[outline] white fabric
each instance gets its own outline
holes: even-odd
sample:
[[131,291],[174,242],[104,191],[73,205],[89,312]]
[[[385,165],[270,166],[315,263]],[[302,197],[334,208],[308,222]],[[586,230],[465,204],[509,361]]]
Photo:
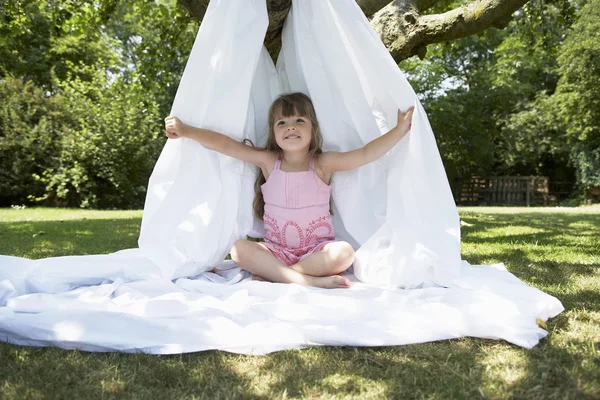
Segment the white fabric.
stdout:
[[[471,266],[460,260],[459,219],[429,123],[416,96],[353,0],[296,0],[284,27],[283,44],[276,70],[262,43],[268,22],[265,0],[213,0],[207,10],[171,111],[187,123],[220,131],[238,140],[249,138],[258,146],[266,142],[268,106],[281,91],[303,91],[312,97],[324,135],[324,150],[346,151],[363,145],[396,125],[396,109],[416,106],[412,131],[392,151],[377,162],[333,177],[336,228],[340,240],[347,240],[357,249],[352,288],[331,290],[252,281],[247,273],[223,259],[236,239],[262,235],[261,224],[251,216],[255,169],[239,161],[208,150],[190,139],[168,140],[150,179],[138,248],[107,255],[60,257],[34,261],[0,255],[0,337],[7,342],[40,346],[50,345],[94,351],[144,352],[166,354],[215,349],[254,354],[313,345],[383,346],[405,344],[468,336],[503,339],[524,347],[532,347],[547,333],[536,325],[536,317],[545,320],[563,311],[559,300],[524,284],[501,266]],[[218,273],[206,272],[217,266]]]
[[348,151],[363,146],[396,125],[397,108],[406,109],[412,105],[416,106],[412,132],[386,156],[357,170],[337,174],[333,177],[335,213],[340,238],[361,246],[358,251],[354,270],[357,277],[365,282],[407,287],[416,287],[429,279],[442,284],[459,275],[460,257],[459,218],[431,128],[414,92],[354,1],[315,1],[295,1],[283,33],[283,49],[278,65],[286,90],[307,92],[313,100],[323,132],[325,150]]

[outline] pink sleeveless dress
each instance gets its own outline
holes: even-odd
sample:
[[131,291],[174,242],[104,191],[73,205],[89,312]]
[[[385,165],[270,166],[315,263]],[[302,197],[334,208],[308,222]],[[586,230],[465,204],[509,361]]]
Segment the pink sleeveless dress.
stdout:
[[309,171],[293,172],[285,172],[280,169],[281,159],[275,162],[274,168],[265,184],[261,188],[265,203],[264,222],[265,235],[263,244],[281,261],[288,266],[296,263],[309,255],[319,251],[328,243],[335,241],[335,234],[329,209],[330,205],[331,187],[323,182],[316,173],[314,169],[314,158],[311,158]]

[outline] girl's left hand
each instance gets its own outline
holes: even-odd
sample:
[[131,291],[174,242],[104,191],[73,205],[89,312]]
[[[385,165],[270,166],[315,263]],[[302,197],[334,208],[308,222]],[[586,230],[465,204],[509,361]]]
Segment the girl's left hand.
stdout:
[[405,112],[404,112],[399,109],[398,112],[398,119],[397,128],[403,133],[401,134],[405,134],[411,129],[412,123],[412,117],[414,110],[414,106],[412,106]]

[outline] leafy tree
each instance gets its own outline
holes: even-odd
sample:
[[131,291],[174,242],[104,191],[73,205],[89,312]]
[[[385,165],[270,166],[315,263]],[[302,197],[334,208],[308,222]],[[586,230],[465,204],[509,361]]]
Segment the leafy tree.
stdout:
[[[560,180],[568,177],[569,173],[574,173],[579,187],[588,187],[600,184],[600,96],[596,88],[600,86],[600,48],[598,41],[600,4],[598,0],[591,0],[584,5],[577,15],[577,19],[569,29],[562,29],[562,39],[554,38],[558,45],[552,47],[553,51],[547,51],[552,56],[548,76],[554,75],[553,84],[548,86],[546,90],[538,89],[535,99],[523,105],[522,110],[510,116],[503,132],[510,139],[505,142],[508,155],[507,164],[515,166],[521,164],[554,175]],[[571,12],[571,21],[576,20]]]
[[2,157],[1,193],[0,204],[6,205],[31,201],[47,204],[89,207],[142,207],[148,178],[164,141],[162,134],[162,119],[168,111],[186,61],[185,53],[191,49],[198,24],[173,1],[114,0],[99,2],[89,0],[41,1],[12,1],[1,9],[0,86],[0,153]]
[[560,78],[553,99],[553,106],[560,118],[570,149],[570,155],[571,161],[576,170],[578,181],[583,187],[600,186],[600,27],[600,0],[589,0],[582,9],[577,20],[568,33],[558,59]]
[[503,31],[489,30],[484,33],[433,47],[425,61],[408,60],[399,65],[406,71],[417,92],[423,94],[423,102],[428,111],[450,179],[459,183],[460,179],[473,175],[518,174],[541,174],[551,176],[551,180],[571,180],[573,172],[567,165],[568,159],[564,136],[556,127],[553,113],[549,110],[540,113],[537,109],[555,90],[560,76],[556,59],[564,38],[564,33],[573,22],[576,9],[564,0],[549,2],[533,0],[520,10],[507,28]]
[[41,87],[51,91],[54,74],[61,80],[76,71],[85,71],[80,68],[73,70],[70,66],[94,65],[100,69],[115,70],[119,68],[119,55],[117,51],[117,43],[101,29],[114,11],[117,0],[99,2],[91,0],[41,1],[33,0],[7,1],[0,13],[0,77],[8,73],[34,82]]
[[[193,12],[183,11],[175,0],[109,0],[100,2],[93,0],[0,0],[0,168],[0,204],[37,200],[46,204],[77,205],[88,207],[141,207],[147,180],[164,140],[162,136],[162,118],[168,113],[198,27],[196,17],[201,18],[206,8],[207,0],[178,0]],[[597,22],[597,0],[588,2],[572,30],[568,31],[581,4],[571,0],[532,0],[510,17],[527,0],[470,2],[466,0],[415,1],[357,0],[398,62],[414,54],[427,56],[423,62],[409,58],[401,63],[428,111],[451,181],[472,175],[542,173],[568,180],[575,167],[579,181],[586,185],[597,184],[600,163],[598,155],[598,98],[593,88],[598,87]],[[268,0],[271,21],[265,42],[272,53],[278,52],[280,27],[292,0]],[[506,27],[502,30],[484,30],[489,26]]]
[[65,110],[72,119],[62,138],[58,161],[44,172],[40,179],[45,185],[45,195],[37,200],[72,206],[108,208],[139,208],[143,206],[148,178],[164,142],[162,130],[157,128],[162,119],[157,102],[152,97],[148,97],[139,79],[132,77],[126,84],[122,78],[111,80],[109,75],[101,71],[89,70],[84,74],[93,78],[89,81],[74,78],[58,83],[60,93],[65,93]]
[[60,147],[60,139],[68,125],[68,121],[65,117],[63,104],[65,99],[61,96],[46,96],[43,90],[36,86],[31,81],[25,82],[20,78],[6,76],[0,80],[0,141],[0,206],[8,206],[12,204],[23,204],[28,202],[28,196],[42,196],[45,191],[45,185],[36,178],[49,168],[58,162],[58,154]]
[[498,115],[500,134],[497,144],[502,157],[496,168],[500,173],[515,174],[536,174],[550,176],[551,181],[565,181],[574,179],[573,172],[568,165],[568,151],[565,145],[564,132],[558,129],[554,111],[549,106],[548,97],[554,93],[560,76],[558,69],[557,58],[564,41],[565,33],[573,22],[576,14],[576,9],[571,2],[560,0],[549,2],[531,2],[524,8],[521,16],[515,19],[515,33],[507,37],[495,51],[499,59],[494,67],[495,78],[493,82],[494,89],[503,90],[512,97],[512,108],[503,115]]
[[160,111],[164,115],[168,114],[198,29],[199,23],[185,10],[177,5],[176,0],[165,0],[150,2],[143,0],[120,1],[116,11],[120,17],[111,19],[107,25],[107,32],[119,40],[124,61],[129,67],[122,74],[126,83],[134,76],[147,92],[154,97],[161,107]]

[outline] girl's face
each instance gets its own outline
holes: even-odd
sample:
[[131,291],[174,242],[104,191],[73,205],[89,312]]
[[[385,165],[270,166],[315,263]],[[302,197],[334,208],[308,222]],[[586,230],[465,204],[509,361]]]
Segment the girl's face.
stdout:
[[279,115],[275,118],[274,127],[274,131],[276,142],[283,151],[294,151],[308,149],[311,143],[313,126],[309,118],[295,114],[287,117]]

